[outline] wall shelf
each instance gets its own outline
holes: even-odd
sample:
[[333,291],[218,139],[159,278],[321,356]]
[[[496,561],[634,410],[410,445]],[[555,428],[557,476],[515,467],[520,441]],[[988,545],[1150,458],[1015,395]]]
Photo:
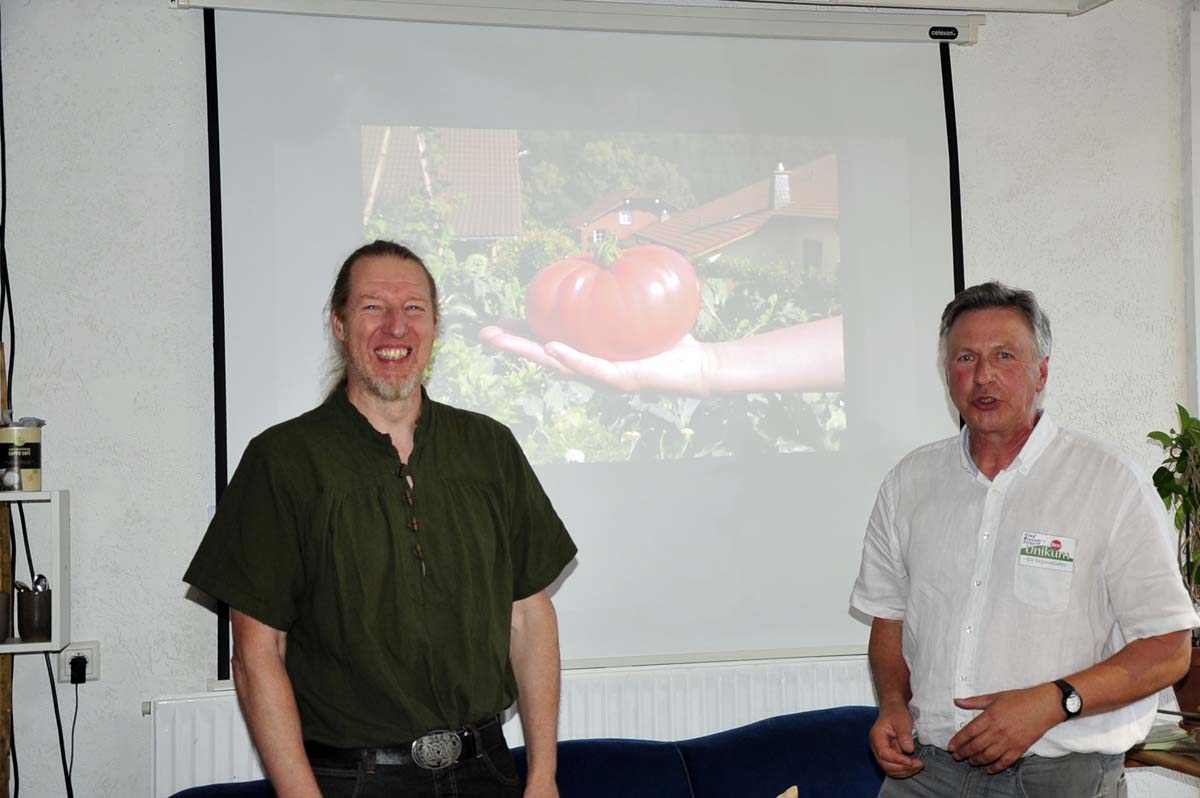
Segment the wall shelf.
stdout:
[[[47,575],[51,589],[51,636],[49,641],[25,642],[16,637],[16,597],[14,592],[12,611],[12,636],[0,643],[0,654],[16,654],[62,651],[70,642],[70,504],[70,492],[65,490],[31,492],[21,491],[0,491],[0,504],[47,505],[45,509],[26,514],[28,525],[27,532],[32,545],[37,546],[39,541],[45,541],[45,548],[39,552],[34,564],[38,571]],[[24,561],[25,542],[18,528],[18,522],[14,520],[12,533],[16,544],[17,558],[13,564],[14,575],[19,572]]]

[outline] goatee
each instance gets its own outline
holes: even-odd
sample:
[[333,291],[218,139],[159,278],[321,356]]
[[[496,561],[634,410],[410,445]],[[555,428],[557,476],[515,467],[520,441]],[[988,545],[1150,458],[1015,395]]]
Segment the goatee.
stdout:
[[385,401],[399,401],[409,399],[420,386],[420,374],[412,374],[397,381],[387,381],[367,374],[351,361],[351,367],[362,384],[375,396]]

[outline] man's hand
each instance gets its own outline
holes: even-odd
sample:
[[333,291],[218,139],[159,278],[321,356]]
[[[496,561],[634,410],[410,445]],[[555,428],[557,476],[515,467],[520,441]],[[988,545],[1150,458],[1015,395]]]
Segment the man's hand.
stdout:
[[555,781],[552,776],[549,780],[532,777],[526,783],[523,798],[559,798],[559,792]]
[[1013,764],[1039,739],[1051,728],[1064,720],[1065,715],[1060,702],[1061,693],[1055,685],[1048,683],[1025,689],[1007,691],[955,700],[956,706],[963,709],[982,710],[982,713],[964,727],[949,741],[948,749],[959,762],[965,759],[978,766],[987,765],[988,772],[993,774],[1003,771]]
[[907,778],[919,772],[924,766],[923,761],[912,756],[915,750],[913,735],[913,720],[910,712],[906,706],[898,706],[890,709],[881,709],[879,717],[869,733],[869,744],[875,757],[887,776],[894,778]]

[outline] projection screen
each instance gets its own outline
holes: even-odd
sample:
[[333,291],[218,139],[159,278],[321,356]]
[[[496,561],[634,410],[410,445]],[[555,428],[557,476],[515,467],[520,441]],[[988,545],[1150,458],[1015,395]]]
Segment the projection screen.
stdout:
[[[579,547],[580,555],[554,589],[567,665],[864,651],[867,628],[846,611],[864,528],[880,479],[910,448],[956,431],[935,361],[937,317],[953,292],[946,120],[938,49],[932,46],[501,28],[221,12],[216,13],[222,249],[226,438],[230,474],[253,434],[319,404],[327,387],[327,297],[336,268],[352,249],[379,236],[407,243],[428,261],[441,293],[440,338],[427,388],[432,398],[491,415],[512,428]],[[616,295],[604,295],[602,269],[619,283]]]

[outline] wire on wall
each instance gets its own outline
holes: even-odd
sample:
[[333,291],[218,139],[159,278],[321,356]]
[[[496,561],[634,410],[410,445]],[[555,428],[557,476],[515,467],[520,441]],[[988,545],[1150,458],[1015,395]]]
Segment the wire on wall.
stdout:
[[[6,131],[3,98],[3,59],[0,57],[0,353],[2,353],[4,344],[3,328],[4,312],[9,302],[8,271],[6,252],[7,210],[7,160]],[[20,790],[20,782],[15,733],[14,715],[10,701],[9,739],[14,789],[14,798],[19,798]],[[11,505],[5,505],[5,511],[8,517],[10,534],[10,562],[14,568],[16,563],[15,536],[11,534],[12,520]],[[11,385],[11,370],[6,384]],[[9,335],[9,341],[15,336]]]
[[[6,384],[10,408],[14,407],[15,317],[6,247],[7,219],[7,149],[4,101],[3,63],[0,58],[0,353],[4,352],[4,344],[7,343],[7,379]],[[55,678],[48,653],[43,653],[57,728],[59,747],[67,798],[74,798],[70,769],[68,764]],[[31,583],[35,580],[36,574],[32,559],[24,513],[23,504],[17,501],[17,506]],[[14,798],[19,794],[19,783],[14,728],[10,725],[10,754],[13,767],[15,788]],[[6,504],[10,527],[13,531],[12,504]],[[3,333],[5,316],[7,319],[8,335],[6,342]],[[15,533],[10,544],[15,548]],[[0,18],[0,34],[2,34],[2,18]],[[15,570],[15,554],[14,550],[14,574]]]
[[8,325],[7,382],[9,401],[9,408],[13,407],[13,393],[12,388],[15,354],[15,320],[12,308],[12,296],[6,250],[7,214],[7,154],[6,129],[4,111],[3,72],[2,60],[0,60],[0,351],[4,346],[3,323],[7,311]]

